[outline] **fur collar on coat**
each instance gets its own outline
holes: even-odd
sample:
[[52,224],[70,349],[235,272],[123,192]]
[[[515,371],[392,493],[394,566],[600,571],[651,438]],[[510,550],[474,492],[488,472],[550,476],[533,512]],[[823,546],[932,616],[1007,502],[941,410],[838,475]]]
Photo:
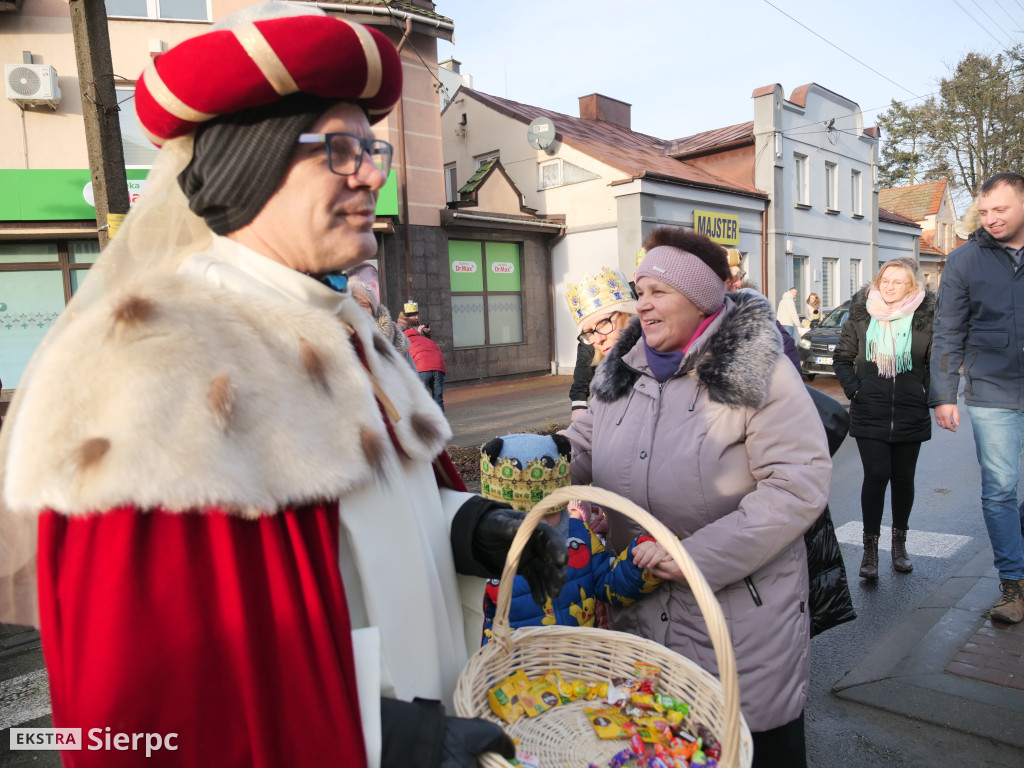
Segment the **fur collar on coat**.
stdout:
[[[912,326],[915,331],[931,330],[933,322],[936,303],[936,294],[926,287],[924,300],[915,312],[913,318]],[[852,297],[849,316],[850,321],[867,324],[871,318],[866,306],[867,296],[870,286],[864,286]]]
[[387,308],[382,304],[378,304],[375,314],[377,325],[384,337],[403,355],[409,350],[409,343],[408,339],[392,318]]
[[[760,407],[763,402],[771,372],[782,350],[782,339],[775,323],[775,313],[767,299],[753,290],[745,289],[726,296],[722,314],[709,326],[684,358],[680,371],[685,373],[693,369],[701,386],[707,389],[710,399],[732,407]],[[640,376],[647,372],[646,356],[641,342],[640,318],[633,318],[620,335],[618,341],[596,370],[591,387],[593,398],[610,403],[626,396]]]
[[[177,511],[213,507],[245,517],[267,515],[287,506],[339,498],[377,478],[386,478],[395,461],[433,461],[450,439],[450,427],[409,364],[378,331],[375,321],[353,300],[344,301],[337,316],[299,303],[226,292],[184,274],[153,276],[83,311],[65,331],[41,349],[23,389],[18,417],[3,428],[11,431],[3,500],[13,512],[30,513],[51,509],[67,514],[84,514],[128,505]],[[366,362],[364,369],[352,337],[357,338]]]

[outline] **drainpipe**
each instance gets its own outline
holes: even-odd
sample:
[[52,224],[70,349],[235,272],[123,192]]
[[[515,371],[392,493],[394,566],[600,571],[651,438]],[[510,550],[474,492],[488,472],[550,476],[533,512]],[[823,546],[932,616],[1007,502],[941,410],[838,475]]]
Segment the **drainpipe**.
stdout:
[[[399,187],[404,217],[404,255],[407,287],[406,294],[408,302],[413,300],[413,277],[411,257],[411,237],[408,195],[408,169],[405,134],[404,117],[404,87],[397,106],[397,129],[399,133],[399,151],[401,158],[401,173],[399,181]],[[405,30],[399,43],[396,47],[400,55],[411,34],[413,19],[407,16]]]
[[762,293],[766,296],[769,295],[767,291],[768,267],[768,242],[767,225],[769,201],[765,200],[764,209],[762,212],[761,221],[762,225],[761,242]]

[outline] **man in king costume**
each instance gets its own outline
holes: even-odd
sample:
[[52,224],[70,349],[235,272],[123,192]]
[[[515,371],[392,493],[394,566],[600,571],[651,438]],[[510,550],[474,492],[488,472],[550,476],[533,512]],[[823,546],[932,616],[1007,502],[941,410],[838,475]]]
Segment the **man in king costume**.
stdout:
[[[447,716],[468,647],[458,573],[477,578],[471,605],[479,617],[484,577],[496,577],[523,514],[466,492],[444,450],[451,429],[415,374],[346,290],[337,291],[322,279],[375,255],[375,201],[390,169],[392,147],[371,132],[401,96],[401,61],[383,34],[326,14],[270,3],[241,11],[155,59],[138,81],[135,101],[141,124],[162,149],[139,202],[33,358],[0,437],[0,621],[39,625],[50,684],[53,726],[176,735],[175,748],[156,751],[146,764],[242,766],[474,765],[476,753],[512,746],[497,725]],[[562,589],[566,547],[553,528],[533,535],[522,570],[539,596]],[[137,764],[138,751],[63,751],[65,766]],[[218,77],[206,77],[210,61],[218,61]]]

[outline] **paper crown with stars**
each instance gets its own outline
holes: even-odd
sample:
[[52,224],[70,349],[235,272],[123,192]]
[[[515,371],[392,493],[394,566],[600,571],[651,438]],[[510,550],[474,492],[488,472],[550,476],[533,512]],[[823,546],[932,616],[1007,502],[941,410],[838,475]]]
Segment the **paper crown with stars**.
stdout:
[[[568,439],[561,435],[549,436],[526,433],[509,435],[491,440],[481,447],[481,495],[492,500],[506,502],[517,510],[528,511],[539,501],[556,489],[570,484],[571,447]],[[560,511],[564,506],[551,511]]]
[[621,270],[604,267],[595,275],[584,273],[578,283],[568,283],[566,291],[566,299],[574,320],[578,327],[590,316],[598,312],[613,310],[635,314],[636,310],[636,298]]

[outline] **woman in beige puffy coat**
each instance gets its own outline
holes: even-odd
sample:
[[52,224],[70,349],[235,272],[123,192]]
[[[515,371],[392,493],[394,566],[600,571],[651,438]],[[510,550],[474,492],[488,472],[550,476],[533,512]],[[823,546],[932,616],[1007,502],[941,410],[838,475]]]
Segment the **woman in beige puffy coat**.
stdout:
[[[809,680],[808,575],[803,534],[826,506],[832,470],[825,435],[815,408],[792,364],[785,358],[772,307],[762,295],[747,290],[725,295],[723,281],[730,275],[724,251],[705,237],[665,226],[648,236],[646,257],[637,271],[638,313],[595,374],[590,407],[565,433],[573,444],[573,480],[612,490],[643,506],[678,535],[720,600],[735,648],[743,713],[754,736],[754,766],[805,766],[803,711]],[[668,581],[660,591],[631,606],[611,611],[612,628],[654,639],[718,674],[712,646],[695,600],[674,563],[654,551],[642,565]],[[609,548],[618,552],[639,532],[631,521],[609,510]]]

